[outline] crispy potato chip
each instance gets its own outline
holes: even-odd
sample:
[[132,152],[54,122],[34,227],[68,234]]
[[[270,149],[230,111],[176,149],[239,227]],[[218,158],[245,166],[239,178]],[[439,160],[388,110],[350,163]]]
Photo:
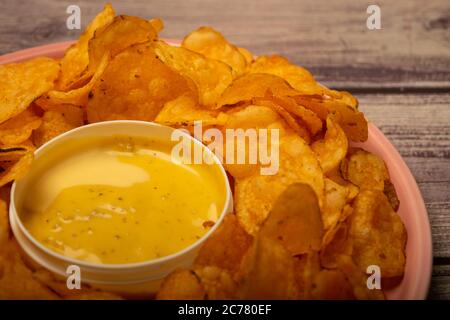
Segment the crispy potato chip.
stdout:
[[385,181],[389,180],[389,172],[383,160],[375,155],[362,149],[356,148],[351,150],[341,165],[341,171],[344,178],[356,185],[362,190],[364,189],[371,190],[376,190],[383,191],[385,186]]
[[102,76],[95,84],[89,96],[90,98],[87,105],[88,122],[95,122],[107,120],[129,119],[153,121],[165,103],[184,95],[191,97],[197,102],[197,95],[195,84],[173,71],[157,58],[150,43],[131,47],[120,53],[110,62]]
[[284,79],[294,88],[303,94],[323,94],[328,90],[317,83],[309,71],[302,67],[293,64],[285,58],[278,55],[274,55],[272,56],[259,56],[251,65],[249,73],[262,73],[274,75]]
[[33,140],[36,146],[40,146],[48,141],[61,134],[84,124],[84,110],[78,107],[70,105],[61,105],[61,106],[50,109],[45,112],[42,118],[42,124],[33,134]]
[[98,81],[103,74],[108,65],[110,58],[106,53],[102,59],[99,65],[94,74],[87,84],[79,88],[71,90],[67,92],[62,91],[52,90],[48,92],[37,100],[36,99],[36,104],[45,110],[64,104],[68,104],[85,107],[87,105],[88,99],[91,94],[91,90]]
[[0,125],[0,148],[3,144],[5,146],[16,145],[28,140],[34,130],[39,127],[41,123],[41,119],[29,108],[26,110],[1,124]]
[[158,18],[154,18],[149,20],[150,23],[156,32],[159,33],[163,30],[164,26],[164,23],[162,19]]
[[218,105],[219,107],[227,105],[234,105],[240,102],[246,101],[250,101],[254,98],[264,98],[269,90],[271,91],[273,95],[278,97],[295,96],[300,93],[291,87],[288,83],[281,78],[270,74],[254,73],[256,74],[248,74],[234,80],[231,84],[225,91],[219,100]]
[[57,61],[49,58],[41,58],[34,59],[24,62],[4,65],[0,65],[0,91],[2,94],[0,98],[0,124],[26,110],[31,103],[38,97],[52,88],[54,81],[58,75],[59,69],[59,65]]
[[205,295],[206,299],[213,300],[234,299],[237,289],[237,285],[229,271],[221,269],[217,267],[213,266],[203,266],[199,267],[195,267],[194,270],[195,274],[199,277],[206,294]]
[[317,196],[313,189],[307,184],[296,183],[289,186],[279,197],[276,201],[266,220],[264,222],[258,234],[279,242],[293,255],[297,255],[306,253],[312,250],[318,251],[320,249],[323,235],[323,225],[319,206]]
[[157,294],[156,299],[161,300],[201,300],[205,299],[206,292],[202,284],[200,279],[193,270],[176,270],[167,276],[162,283],[160,288]]
[[159,112],[154,121],[161,124],[172,126],[186,126],[193,125],[195,121],[201,121],[202,126],[223,125],[227,122],[227,115],[224,113],[212,110],[207,110],[200,107],[193,101],[191,97],[181,96],[164,104],[164,108]]
[[7,162],[16,161],[29,152],[34,152],[35,148],[35,147],[31,141],[32,140],[27,140],[19,144],[4,146],[0,146],[0,162]]
[[364,114],[353,107],[339,100],[318,95],[300,95],[293,97],[297,103],[307,108],[316,113],[317,116],[323,120],[326,119],[329,114],[333,115],[338,123],[342,128],[350,140],[363,142],[367,140],[368,134],[367,120],[365,119]]
[[353,259],[358,266],[365,272],[366,268],[371,265],[376,265],[380,267],[382,277],[394,277],[403,275],[405,264],[405,258],[406,230],[400,218],[393,210],[388,200],[382,191],[362,190],[356,198],[354,204],[354,210],[350,218],[350,227],[349,234],[353,242]]
[[0,252],[0,299],[6,299],[10,300],[17,299],[41,299],[48,300],[59,299],[59,297],[47,287],[34,278],[32,271],[27,268],[23,262],[19,253],[21,249],[15,240],[9,240],[6,244],[2,245]]
[[196,52],[200,53],[209,58],[221,61],[229,65],[232,69],[235,77],[242,75],[245,72],[247,65],[246,59],[239,49],[227,41],[222,34],[210,27],[201,27],[185,37],[182,43],[183,47]]
[[96,30],[94,36],[89,42],[89,73],[94,74],[101,63],[102,57],[107,53],[112,58],[125,49],[135,44],[145,43],[157,39],[157,33],[150,21],[138,17],[121,15],[114,18],[114,19],[111,23]]
[[383,191],[387,198],[388,198],[389,202],[394,210],[395,211],[397,211],[399,208],[400,204],[400,200],[399,200],[396,192],[395,187],[391,182],[390,180],[385,180],[384,183],[384,189]]
[[305,127],[301,126],[293,116],[285,109],[280,105],[271,100],[264,99],[260,98],[255,98],[252,102],[257,105],[266,106],[271,108],[279,114],[293,131],[309,144],[311,140],[311,135],[309,131]]
[[229,66],[219,61],[207,58],[202,55],[184,48],[171,46],[161,41],[155,42],[155,51],[158,57],[167,65],[183,75],[193,80],[197,87],[199,94],[199,101],[202,106],[215,107],[217,101],[225,90],[232,82],[232,74]]
[[57,83],[57,89],[61,91],[66,91],[72,87],[75,82],[78,82],[83,75],[87,70],[89,63],[89,57],[88,48],[89,40],[93,37],[96,30],[109,24],[113,21],[115,14],[114,10],[110,4],[106,4],[102,12],[97,15],[88,26],[77,42],[67,49],[63,58],[61,61],[61,71]]
[[198,255],[194,263],[194,267],[205,266],[214,266],[227,271],[233,274],[237,272],[243,257],[252,244],[253,238],[242,227],[234,214],[229,214],[224,219],[220,226],[205,242],[200,250]]
[[300,137],[292,135],[280,138],[279,167],[277,174],[273,175],[259,175],[259,174],[241,179],[236,179],[235,184],[235,193],[236,213],[239,220],[249,234],[255,234],[269,213],[277,199],[287,187],[288,185],[299,182],[308,184],[312,187],[316,194],[321,208],[323,203],[324,181],[322,171],[316,157],[310,148]]
[[[0,248],[4,248],[5,245],[7,245],[7,242],[10,236],[10,229],[8,213],[9,202],[9,188],[3,187],[1,187],[0,190]],[[0,249],[1,252],[4,249]],[[1,266],[0,269],[1,271]]]
[[3,168],[5,171],[0,173],[0,187],[1,187],[12,181],[20,178],[25,175],[31,165],[33,158],[33,152],[28,152],[15,163]]
[[322,218],[324,225],[325,229],[329,229],[335,226],[342,218],[343,210],[346,204],[348,204],[356,195],[352,190],[352,188],[340,185],[332,180],[325,177],[325,198],[324,207],[322,211]]
[[313,279],[313,283],[311,293],[311,299],[320,300],[344,300],[355,299],[353,291],[353,286],[349,282],[347,278],[343,272],[340,269],[330,270],[323,269],[315,275]]
[[248,49],[240,47],[237,47],[238,50],[244,57],[247,63],[247,67],[248,65],[249,67],[254,60],[254,56]]
[[244,259],[242,268],[244,275],[240,282],[237,294],[239,299],[271,299],[275,300],[280,299],[296,299],[299,294],[299,289],[296,281],[295,270],[295,260],[282,244],[278,242],[263,236],[258,236],[251,248]]
[[379,289],[375,289],[371,290],[367,288],[367,274],[359,269],[355,264],[350,256],[344,255],[340,255],[338,258],[339,269],[346,275],[347,279],[353,288],[353,294],[356,299],[363,300],[383,300],[385,299],[383,291]]
[[339,125],[330,117],[328,117],[326,122],[327,124],[327,130],[323,139],[318,140],[314,142],[311,146],[312,150],[316,153],[324,173],[328,173],[334,169],[338,168],[341,162],[345,157],[347,153],[348,146],[348,142],[347,137],[344,132]]

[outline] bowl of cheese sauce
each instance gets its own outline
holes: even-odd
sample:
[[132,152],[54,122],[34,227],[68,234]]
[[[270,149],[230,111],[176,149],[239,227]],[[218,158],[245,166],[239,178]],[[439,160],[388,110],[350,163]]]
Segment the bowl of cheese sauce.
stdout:
[[15,183],[12,189],[10,214],[12,229],[19,243],[27,254],[36,262],[62,276],[66,275],[67,266],[76,265],[81,269],[81,280],[88,283],[111,284],[121,284],[145,282],[161,279],[175,268],[191,264],[201,244],[218,226],[226,213],[232,210],[231,192],[225,171],[217,158],[200,142],[185,134],[184,139],[209,156],[213,160],[199,163],[187,162],[182,158],[173,156],[174,147],[179,141],[173,141],[174,128],[141,121],[109,121],[81,127],[68,132],[52,140],[36,151],[34,162],[29,173],[22,179]]

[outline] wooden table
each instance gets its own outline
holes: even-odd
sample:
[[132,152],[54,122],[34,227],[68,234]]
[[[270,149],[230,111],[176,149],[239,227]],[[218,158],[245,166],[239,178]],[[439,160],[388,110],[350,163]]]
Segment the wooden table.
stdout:
[[[229,0],[225,1],[175,0],[130,0],[112,2],[118,13],[148,17],[162,17],[166,24],[162,37],[179,38],[201,25],[212,25],[221,31],[233,42],[249,49],[256,54],[279,53],[308,68],[315,74],[318,80],[331,87],[351,91],[359,98],[361,107],[371,121],[377,125],[399,150],[415,176],[424,197],[432,227],[434,251],[433,277],[429,297],[433,299],[450,299],[450,2],[446,0],[359,1],[347,0],[334,1],[320,0],[291,1],[259,0]],[[85,0],[71,1],[44,0],[38,1],[4,1],[0,1],[0,54],[44,44],[78,38],[80,31],[66,29],[67,5],[74,4],[80,5],[83,28],[103,6],[102,1]],[[366,23],[368,5],[375,2],[380,6],[382,30],[367,30]]]

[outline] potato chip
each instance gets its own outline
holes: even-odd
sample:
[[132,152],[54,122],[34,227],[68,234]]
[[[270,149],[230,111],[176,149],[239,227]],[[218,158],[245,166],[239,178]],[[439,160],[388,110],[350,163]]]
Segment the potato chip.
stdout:
[[9,219],[8,214],[9,188],[3,187],[1,188],[0,189],[0,248],[2,248],[6,245],[8,240],[10,236],[10,230]]
[[354,148],[349,153],[346,159],[342,162],[341,171],[344,178],[356,185],[362,190],[364,189],[371,190],[375,190],[384,191],[385,181],[389,180],[389,172],[383,160],[375,155],[362,149]]
[[254,73],[256,74],[248,74],[234,80],[228,88],[224,92],[218,103],[218,106],[233,105],[245,101],[250,101],[254,98],[264,98],[269,90],[271,91],[273,95],[278,97],[295,96],[300,93],[291,87],[288,83],[281,78],[270,74]]
[[249,67],[254,60],[254,56],[248,49],[240,47],[237,47],[238,50],[244,57],[247,63],[247,67],[248,65]]
[[354,202],[354,210],[350,218],[350,227],[349,234],[353,242],[353,259],[358,266],[365,272],[366,268],[371,265],[376,265],[380,267],[382,277],[394,277],[403,275],[405,264],[405,258],[406,230],[400,218],[393,210],[388,200],[382,191],[370,190],[362,190],[356,198]]
[[344,221],[339,223],[335,226],[327,231],[324,237],[323,242],[323,246],[320,252],[320,263],[322,267],[329,269],[335,269],[339,267],[339,262],[340,256],[344,255],[351,256],[353,251],[353,243],[349,235],[349,229],[348,222]]
[[199,277],[202,285],[205,291],[205,298],[209,300],[214,300],[233,299],[235,296],[237,288],[237,285],[229,271],[221,269],[217,267],[213,266],[203,266],[199,267],[195,267],[194,270],[195,274]]
[[354,198],[351,198],[352,195],[350,189],[344,186],[342,186],[327,178],[325,178],[325,197],[324,208],[322,212],[322,217],[325,229],[329,229],[333,227],[340,221],[345,205],[350,202]]
[[348,142],[347,137],[344,132],[339,125],[330,117],[328,117],[326,122],[327,124],[327,130],[323,139],[318,140],[314,142],[311,146],[312,150],[316,153],[324,173],[327,173],[339,167],[341,162],[345,157],[347,153],[348,146]]
[[4,146],[0,146],[0,162],[7,162],[16,161],[29,152],[34,152],[35,148],[34,144],[30,140],[26,140],[19,144]]
[[368,275],[360,270],[355,264],[350,256],[344,255],[339,255],[338,260],[339,269],[343,272],[347,278],[348,282],[352,285],[353,289],[353,294],[356,299],[363,300],[383,300],[385,299],[383,291],[379,289],[369,289],[367,285],[367,279]]
[[384,188],[383,192],[386,196],[388,198],[389,202],[394,210],[395,211],[397,211],[399,208],[400,204],[400,200],[399,200],[396,192],[395,187],[390,180],[385,180],[384,183]]
[[121,15],[114,18],[114,19],[111,23],[96,30],[94,36],[89,42],[89,63],[88,72],[94,74],[101,63],[102,57],[107,53],[112,58],[125,49],[133,45],[144,43],[155,40],[157,37],[157,33],[150,21],[138,17]]
[[227,117],[225,113],[212,110],[207,110],[198,106],[190,97],[181,96],[164,104],[164,108],[159,112],[154,121],[161,124],[178,127],[181,126],[188,126],[193,125],[195,121],[201,121],[202,126],[223,125],[227,122]]
[[95,84],[100,78],[107,67],[109,62],[109,57],[106,53],[102,59],[95,73],[92,77],[87,84],[79,88],[71,90],[67,92],[62,91],[52,90],[48,92],[36,100],[36,104],[45,110],[64,104],[68,104],[86,107],[88,99],[91,93],[91,90]]
[[58,75],[59,69],[59,65],[57,61],[49,58],[37,58],[24,62],[4,65],[0,65],[0,91],[2,94],[0,98],[0,124],[24,111],[38,97],[52,88],[54,81]]
[[323,269],[315,275],[313,279],[313,283],[311,293],[311,299],[320,300],[344,300],[355,299],[353,291],[353,286],[349,282],[347,278],[343,272],[340,269],[330,270]]
[[288,251],[278,242],[263,236],[258,236],[245,258],[242,266],[244,275],[240,283],[237,293],[238,299],[271,299],[275,300],[280,299],[284,300],[297,298],[299,294],[299,289],[296,281],[295,270],[295,263],[294,259]]
[[31,165],[33,158],[33,153],[29,152],[23,156],[15,163],[10,165],[2,168],[6,171],[0,173],[0,187],[1,187],[12,181],[20,178],[25,175]]
[[367,140],[368,134],[367,120],[365,119],[364,114],[353,107],[337,99],[330,98],[322,95],[300,95],[293,97],[297,103],[307,108],[316,113],[317,116],[323,120],[327,118],[328,114],[333,115],[338,123],[342,128],[350,140],[362,142]]
[[253,239],[243,228],[234,214],[229,214],[224,219],[220,226],[205,242],[200,250],[198,255],[194,263],[195,267],[204,266],[214,266],[227,271],[233,274],[237,272],[240,266],[241,260],[251,246]]
[[210,27],[201,27],[185,37],[182,43],[182,47],[200,53],[209,58],[221,61],[229,65],[232,69],[235,77],[242,75],[245,72],[247,65],[246,59],[239,49],[227,41],[222,34]]
[[159,33],[163,30],[164,26],[164,23],[162,19],[158,18],[154,18],[149,20],[150,23],[156,32]]
[[318,197],[319,205],[322,209],[323,200],[324,182],[322,171],[316,157],[310,148],[300,137],[291,135],[280,138],[279,165],[278,172],[274,175],[262,175],[258,174],[241,179],[236,179],[235,184],[235,193],[236,213],[239,220],[249,234],[255,234],[269,213],[277,199],[287,187],[288,185],[299,182],[309,184],[313,189]]
[[232,81],[232,75],[230,67],[224,63],[216,60],[206,58],[202,55],[184,48],[171,46],[161,41],[155,42],[155,51],[158,57],[167,65],[183,75],[193,80],[197,87],[199,94],[199,101],[202,106],[215,107],[217,101],[228,86]]
[[57,89],[61,91],[66,91],[72,88],[74,83],[79,81],[84,72],[86,75],[89,62],[89,58],[88,47],[89,41],[94,35],[96,30],[109,24],[113,21],[115,14],[114,10],[110,4],[106,4],[102,12],[97,15],[88,26],[77,42],[67,49],[61,62],[61,71],[57,83]]
[[45,112],[42,118],[42,124],[33,134],[33,140],[36,146],[40,146],[48,141],[61,134],[84,124],[84,110],[78,107],[70,105],[61,105],[61,106],[50,109]]
[[263,73],[277,76],[285,80],[294,88],[303,94],[321,94],[326,92],[327,89],[317,84],[310,72],[304,68],[293,64],[285,58],[278,55],[274,55],[272,56],[259,56],[251,65],[249,73]]
[[12,118],[0,124],[0,148],[3,144],[5,146],[16,145],[28,140],[34,130],[39,127],[41,123],[41,119],[29,108]]
[[323,225],[319,206],[317,196],[313,189],[307,184],[296,183],[291,185],[279,196],[259,232],[259,235],[278,241],[293,255],[297,255],[306,253],[312,250],[318,251],[321,247],[323,232]]
[[102,76],[95,84],[89,95],[87,107],[88,122],[95,122],[107,120],[129,119],[153,121],[166,102],[170,101],[184,95],[191,97],[196,101],[197,95],[195,84],[173,71],[157,58],[151,44],[133,46],[120,53],[110,62]]
[[176,270],[167,276],[162,283],[160,288],[157,294],[156,299],[161,300],[201,300],[205,299],[206,292],[202,284],[200,279],[193,270]]

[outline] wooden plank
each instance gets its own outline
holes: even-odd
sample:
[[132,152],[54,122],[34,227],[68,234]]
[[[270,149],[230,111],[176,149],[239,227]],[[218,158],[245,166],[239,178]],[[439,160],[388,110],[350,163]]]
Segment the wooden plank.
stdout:
[[436,94],[432,95],[412,94],[367,94],[358,96],[361,110],[365,112],[368,119],[377,125],[396,147],[405,160],[416,179],[426,204],[432,227],[434,256],[439,258],[444,257],[450,257],[450,120],[450,94]]
[[[449,29],[450,2],[446,0],[423,1],[419,0],[390,1],[386,0],[376,1],[381,8],[382,29],[371,31],[366,28],[367,6],[372,2],[345,0],[338,1],[316,0],[293,1],[289,0],[244,1],[236,0],[221,1],[183,0],[163,1],[128,0],[124,1],[112,1],[118,13],[151,17],[160,16],[166,21],[166,27],[161,36],[172,38],[180,38],[200,25],[211,25],[217,28],[238,45],[247,47],[257,54],[279,53],[308,68],[323,82],[334,87],[397,88],[436,88],[443,91],[450,88],[450,62]],[[77,38],[80,32],[67,30],[65,24],[67,2],[54,0],[34,1],[1,1],[0,6],[0,18],[2,25],[0,32],[0,53],[5,53],[42,44]],[[102,8],[101,1],[81,0],[75,3],[81,7],[83,27]]]
[[450,266],[447,265],[445,266],[438,265],[433,267],[433,275],[432,279],[429,293],[428,298],[438,300],[450,300]]

